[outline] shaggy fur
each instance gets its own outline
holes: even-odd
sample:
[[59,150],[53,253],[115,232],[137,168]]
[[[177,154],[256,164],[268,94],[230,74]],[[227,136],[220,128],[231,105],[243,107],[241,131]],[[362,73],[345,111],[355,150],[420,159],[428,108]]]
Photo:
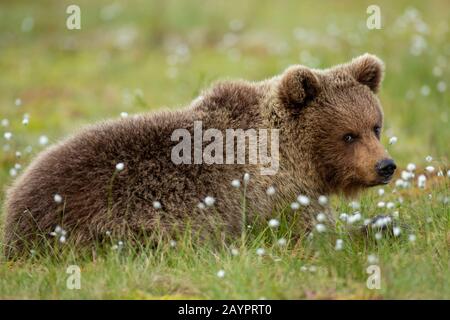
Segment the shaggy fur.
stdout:
[[[96,239],[103,239],[107,230],[118,236],[148,234],[162,231],[169,234],[175,229],[183,229],[188,218],[205,233],[211,232],[209,225],[222,225],[226,233],[235,234],[241,229],[242,191],[232,187],[230,181],[241,178],[247,171],[251,178],[247,188],[248,219],[270,216],[273,211],[289,205],[300,193],[309,196],[312,202],[304,213],[302,225],[309,227],[318,211],[328,211],[317,203],[318,196],[336,193],[353,194],[359,189],[386,182],[378,177],[375,168],[376,163],[387,156],[374,129],[382,126],[383,116],[376,94],[383,76],[383,64],[377,57],[366,54],[346,64],[325,70],[313,70],[303,66],[292,66],[281,75],[261,82],[231,81],[216,84],[206,91],[187,108],[180,111],[141,115],[94,125],[47,149],[38,156],[7,192],[5,241],[7,252],[20,251],[24,244],[47,238],[58,224],[68,231],[68,238],[79,244],[87,244]],[[223,131],[228,128],[280,128],[280,168],[275,176],[261,176],[258,165],[175,165],[171,160],[171,150],[178,142],[171,141],[170,136],[175,129],[186,128],[193,134],[193,122],[201,119],[204,129],[215,128]],[[216,200],[214,207],[201,210],[196,205],[207,196],[213,196]],[[266,195],[266,189],[273,185],[277,191],[271,198]],[[357,138],[351,143],[345,142],[343,138],[349,132]],[[119,161],[125,164],[125,170],[116,173],[115,166]],[[151,203],[156,200],[162,202],[162,209],[156,211]],[[59,204],[54,201],[54,193],[63,196],[63,202]]]

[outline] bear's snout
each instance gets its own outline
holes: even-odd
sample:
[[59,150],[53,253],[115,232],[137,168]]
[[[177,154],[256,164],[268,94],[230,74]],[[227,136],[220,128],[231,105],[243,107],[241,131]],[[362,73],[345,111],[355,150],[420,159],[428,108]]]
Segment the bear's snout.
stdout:
[[391,178],[394,173],[396,169],[396,165],[393,159],[383,159],[376,164],[376,171],[379,176],[385,180],[389,180]]

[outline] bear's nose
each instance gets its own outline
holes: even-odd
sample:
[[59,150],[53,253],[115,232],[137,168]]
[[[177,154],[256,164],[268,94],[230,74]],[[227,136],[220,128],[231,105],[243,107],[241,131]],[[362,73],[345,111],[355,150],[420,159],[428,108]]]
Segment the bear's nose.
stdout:
[[396,165],[393,159],[383,159],[377,163],[376,168],[377,173],[384,178],[388,178],[392,176],[396,169]]

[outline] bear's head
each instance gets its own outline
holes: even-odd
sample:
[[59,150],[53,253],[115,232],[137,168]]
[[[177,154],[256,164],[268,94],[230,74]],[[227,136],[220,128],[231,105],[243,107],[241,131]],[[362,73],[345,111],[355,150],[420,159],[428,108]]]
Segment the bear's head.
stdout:
[[396,167],[394,162],[388,155],[380,140],[380,136],[383,124],[383,113],[378,99],[376,95],[382,79],[384,66],[381,60],[372,55],[365,54],[348,63],[325,70],[315,70],[299,65],[290,67],[281,75],[277,89],[278,113],[282,113],[283,127],[287,127],[292,140],[291,147],[300,154],[308,154],[314,170],[318,172],[326,192],[340,192],[350,195],[363,188],[388,183],[392,177]]

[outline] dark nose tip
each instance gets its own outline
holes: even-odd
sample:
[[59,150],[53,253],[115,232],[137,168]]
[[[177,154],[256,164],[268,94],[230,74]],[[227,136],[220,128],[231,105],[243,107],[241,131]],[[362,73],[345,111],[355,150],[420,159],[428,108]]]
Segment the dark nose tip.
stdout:
[[384,159],[380,161],[379,161],[376,166],[376,170],[379,175],[385,178],[391,177],[395,171],[396,170],[396,166],[395,162],[391,159]]

